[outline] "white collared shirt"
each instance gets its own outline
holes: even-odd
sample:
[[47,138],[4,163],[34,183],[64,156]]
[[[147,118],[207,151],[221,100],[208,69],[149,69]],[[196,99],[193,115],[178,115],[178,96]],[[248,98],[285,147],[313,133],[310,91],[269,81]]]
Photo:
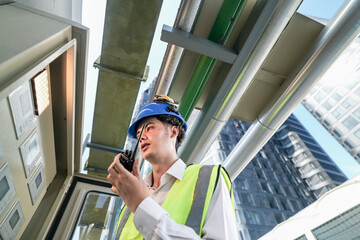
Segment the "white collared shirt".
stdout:
[[[233,207],[225,181],[221,174],[217,186],[211,199],[204,225],[202,230],[203,238],[199,237],[192,228],[175,222],[170,216],[161,206],[176,179],[182,180],[183,175],[186,167],[185,163],[179,159],[174,163],[160,179],[160,186],[156,189],[152,187],[152,194],[142,201],[135,212],[133,221],[137,229],[145,239],[232,239],[238,239],[238,234]],[[150,187],[152,184],[152,171],[144,180]]]

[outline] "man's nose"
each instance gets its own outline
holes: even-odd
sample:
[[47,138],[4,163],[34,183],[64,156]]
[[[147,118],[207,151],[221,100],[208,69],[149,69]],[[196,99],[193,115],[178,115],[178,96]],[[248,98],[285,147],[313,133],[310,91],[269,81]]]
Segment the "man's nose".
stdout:
[[140,142],[143,140],[147,139],[147,137],[144,131],[143,133],[140,137]]

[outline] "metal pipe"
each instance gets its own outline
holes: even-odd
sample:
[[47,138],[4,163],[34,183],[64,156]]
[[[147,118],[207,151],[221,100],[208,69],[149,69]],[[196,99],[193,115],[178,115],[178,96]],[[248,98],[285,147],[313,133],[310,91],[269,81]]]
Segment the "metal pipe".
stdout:
[[266,58],[297,9],[302,0],[292,1],[280,0],[278,1],[268,1],[265,6],[243,47],[237,59],[228,74],[223,84],[214,99],[208,99],[204,105],[202,112],[195,122],[193,128],[183,146],[180,150],[180,157],[188,163],[199,163],[230,117],[237,104],[244,95],[246,90],[251,83]]
[[87,142],[86,145],[86,147],[90,148],[104,151],[118,154],[119,153],[124,153],[124,149],[122,147],[116,148],[118,147],[109,146],[92,142]]
[[227,169],[232,180],[234,180],[257,153],[266,143],[306,95],[308,92],[345,49],[360,33],[360,1],[354,1],[348,0],[347,2],[334,18],[332,22],[323,30],[317,39],[311,52],[311,56],[299,72],[295,72],[291,74],[289,79],[292,79],[290,85],[282,87],[279,92],[261,113],[256,121],[245,134],[225,161],[224,166]]
[[[217,59],[210,57],[200,55],[184,93],[180,102],[179,111],[182,115],[185,120],[188,120],[191,114],[202,94],[215,67],[217,63]],[[230,0],[223,4],[209,35],[208,39],[217,43],[224,45],[226,44],[232,33],[236,22],[237,22],[241,15],[245,6],[246,1],[236,0]],[[224,22],[229,23],[224,26]]]
[[[167,95],[169,91],[170,87],[172,81],[183,52],[183,48],[170,44],[168,44],[162,64],[159,73],[158,78],[155,84],[153,93],[151,99],[153,99],[155,95],[163,94]],[[188,32],[192,32],[194,24],[196,21],[197,16],[201,9],[202,0],[183,0],[179,8],[179,11],[174,24],[174,28],[180,29]]]

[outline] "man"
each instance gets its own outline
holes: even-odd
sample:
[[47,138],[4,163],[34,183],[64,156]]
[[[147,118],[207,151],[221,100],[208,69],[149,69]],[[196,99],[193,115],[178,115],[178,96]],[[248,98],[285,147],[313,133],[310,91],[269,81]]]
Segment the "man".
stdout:
[[142,181],[139,170],[139,158],[135,161],[132,174],[119,163],[120,154],[115,157],[113,162],[108,169],[108,180],[113,185],[111,190],[122,198],[126,205],[122,210],[118,224],[117,239],[234,239],[238,239],[233,204],[231,198],[231,183],[224,169],[219,166],[209,166],[193,165],[186,167],[185,163],[177,157],[177,148],[181,145],[187,128],[187,124],[178,111],[171,98],[164,96],[157,96],[152,104],[147,105],[141,110],[136,119],[129,129],[129,135],[140,139],[139,145],[142,156],[152,164],[153,171]]

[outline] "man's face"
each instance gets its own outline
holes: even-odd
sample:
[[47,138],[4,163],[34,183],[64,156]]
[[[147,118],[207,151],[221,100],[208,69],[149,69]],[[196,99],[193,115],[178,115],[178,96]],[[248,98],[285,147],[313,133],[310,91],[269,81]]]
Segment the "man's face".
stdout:
[[156,159],[166,155],[167,151],[174,148],[176,137],[174,138],[172,130],[172,126],[164,124],[155,117],[149,117],[142,121],[139,125],[137,131],[137,139],[141,132],[143,125],[146,124],[146,126],[141,137],[139,146],[141,151],[142,156],[149,161],[153,163],[152,159]]

